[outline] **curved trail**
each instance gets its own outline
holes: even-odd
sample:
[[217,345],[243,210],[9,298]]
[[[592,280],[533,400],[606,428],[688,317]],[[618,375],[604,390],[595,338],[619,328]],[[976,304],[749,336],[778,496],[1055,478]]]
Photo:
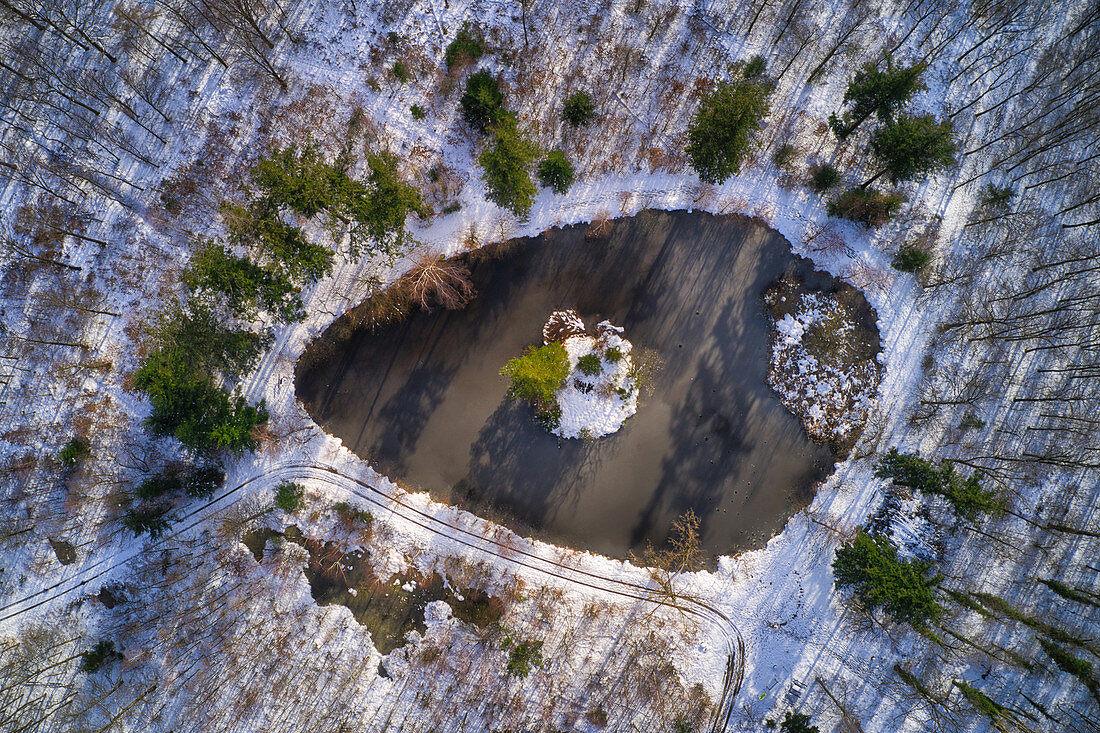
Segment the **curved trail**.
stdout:
[[[669,600],[657,594],[651,586],[600,575],[482,535],[453,524],[404,502],[401,497],[362,480],[348,476],[331,467],[305,463],[284,465],[244,480],[215,499],[183,515],[167,538],[181,535],[242,498],[245,489],[258,481],[303,478],[322,482],[351,494],[408,523],[436,534],[452,542],[526,569],[589,589],[637,601],[668,605]],[[679,597],[676,607],[682,613],[715,625],[726,641],[727,661],[721,692],[710,727],[712,732],[724,731],[733,712],[733,702],[742,684],[744,672],[744,643],[740,631],[728,616],[710,603],[688,596]],[[21,598],[0,605],[0,623],[54,602],[113,572],[163,540],[159,538],[137,550],[102,559],[83,568],[76,574]]]

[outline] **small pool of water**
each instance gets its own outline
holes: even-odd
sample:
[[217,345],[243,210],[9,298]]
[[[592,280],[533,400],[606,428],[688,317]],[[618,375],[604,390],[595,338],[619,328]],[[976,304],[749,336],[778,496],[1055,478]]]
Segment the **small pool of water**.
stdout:
[[314,600],[320,605],[340,604],[348,607],[358,622],[369,630],[375,647],[384,655],[405,644],[406,633],[413,630],[425,632],[425,608],[429,602],[443,600],[450,606],[454,617],[482,628],[498,621],[504,611],[500,601],[477,589],[453,590],[437,572],[427,576],[412,572],[396,575],[385,581],[374,574],[362,551],[343,552],[336,544],[307,537],[297,527],[291,526],[283,533],[266,527],[246,534],[243,541],[259,563],[263,560],[264,548],[273,537],[300,544],[309,552],[310,560],[305,570]]
[[[699,516],[704,547],[713,556],[762,546],[811,497],[814,487],[830,470],[835,458],[827,446],[812,443],[766,383],[771,332],[761,293],[782,274],[799,277],[811,288],[833,290],[838,283],[793,254],[781,234],[743,217],[649,211],[615,222],[605,238],[586,239],[584,225],[551,230],[538,237],[515,240],[464,255],[479,295],[462,311],[416,312],[409,319],[374,328],[356,327],[357,313],[343,317],[311,345],[296,368],[297,393],[314,419],[382,473],[482,515],[555,542],[620,557],[666,539],[673,520],[690,509]],[[529,344],[540,343],[540,329],[550,312],[574,308],[587,324],[607,319],[625,328],[636,348],[653,349],[664,363],[633,416],[619,432],[596,441],[560,440],[535,423],[530,406],[508,400],[500,367]]]

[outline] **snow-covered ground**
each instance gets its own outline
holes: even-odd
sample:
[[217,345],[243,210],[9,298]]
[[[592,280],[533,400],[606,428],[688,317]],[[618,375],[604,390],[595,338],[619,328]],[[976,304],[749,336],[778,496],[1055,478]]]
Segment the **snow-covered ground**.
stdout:
[[[614,433],[637,411],[638,391],[636,381],[631,375],[632,360],[630,356],[633,344],[621,336],[622,329],[605,320],[596,325],[599,336],[577,335],[567,338],[563,343],[569,362],[570,372],[563,387],[556,392],[557,403],[561,409],[559,425],[551,431],[562,437],[593,439]],[[578,368],[579,360],[586,355],[594,355],[599,361],[599,372],[589,375]],[[609,353],[618,354],[611,360]]]
[[[1041,331],[1001,341],[982,336],[1009,323],[999,308],[1007,286],[1056,272],[1061,278],[1039,296],[1069,294],[1090,276],[1088,228],[1065,229],[1053,217],[1075,193],[1065,160],[1016,168],[999,145],[1038,103],[1022,84],[1083,45],[1087,3],[1024,5],[998,34],[995,8],[931,3],[859,4],[631,2],[417,2],[300,5],[291,17],[302,43],[282,42],[277,55],[293,81],[287,94],[242,64],[178,64],[148,39],[132,44],[162,62],[172,123],[154,166],[122,153],[113,173],[141,187],[82,183],[92,216],[48,253],[82,273],[12,255],[5,261],[2,450],[6,474],[0,583],[0,727],[16,730],[482,730],[488,728],[655,730],[712,719],[697,704],[721,699],[731,649],[744,676],[729,709],[729,730],[753,730],[791,704],[810,714],[821,730],[989,730],[993,725],[952,682],[965,681],[1014,712],[995,724],[1033,730],[1092,730],[1099,713],[1092,695],[1039,649],[1033,626],[954,605],[939,641],[861,614],[833,591],[830,564],[837,546],[881,504],[883,482],[873,477],[872,455],[893,445],[980,465],[1012,498],[1013,513],[943,532],[944,587],[997,594],[1026,614],[1090,638],[1076,653],[1095,662],[1096,607],[1057,595],[1035,580],[1054,578],[1095,595],[1099,479],[1088,452],[1096,414],[1085,401],[1071,414],[1056,408],[1078,393],[1056,381],[1088,359],[1089,350],[1054,350],[1057,339]],[[181,505],[167,537],[134,539],[121,526],[119,505],[143,472],[179,454],[177,447],[150,443],[139,425],[149,407],[127,384],[142,345],[138,324],[175,296],[192,237],[222,234],[216,211],[266,144],[315,140],[328,152],[343,149],[355,109],[364,111],[352,149],[381,145],[400,153],[408,176],[428,187],[428,169],[445,169],[460,210],[414,226],[417,253],[451,253],[467,246],[653,207],[751,215],[778,229],[800,254],[864,290],[879,315],[886,371],[860,445],[766,548],[673,580],[686,612],[654,605],[661,584],[643,567],[520,538],[505,528],[398,487],[311,423],[293,395],[293,365],[310,339],[410,263],[347,261],[306,294],[307,320],[276,330],[274,342],[242,388],[249,400],[265,399],[272,418],[260,452],[232,461],[226,488],[210,502]],[[510,599],[509,634],[543,641],[546,666],[524,680],[505,675],[501,646],[434,612],[427,633],[384,664],[346,608],[315,605],[292,549],[260,567],[238,541],[245,528],[270,521],[271,489],[282,480],[299,480],[309,491],[299,524],[311,534],[367,549],[379,574],[416,566]],[[861,136],[839,145],[828,131],[826,116],[839,109],[851,70],[891,47],[897,59],[931,62],[916,109],[952,114],[966,157],[956,170],[904,187],[908,208],[895,222],[873,233],[827,217],[823,199],[798,183],[812,163],[832,161],[856,184],[873,174]],[[562,146],[575,160],[580,178],[565,196],[541,191],[529,218],[521,222],[488,202],[440,55],[465,20],[480,25],[497,52],[481,62],[505,78],[509,102],[542,147]],[[683,163],[684,127],[702,89],[757,52],[779,79],[757,157],[721,186],[702,186]],[[923,284],[889,269],[892,252],[910,235],[928,236],[940,263]],[[1013,215],[979,224],[977,175],[995,167],[992,179],[1019,189]],[[597,99],[601,116],[593,128],[574,132],[557,119],[562,96],[584,87]],[[92,436],[93,462],[64,477],[51,457],[78,428]],[[78,671],[79,654],[100,639],[116,640],[126,660],[94,676]],[[24,179],[0,193],[5,239],[17,235],[16,213],[36,190]],[[373,515],[371,535],[343,530],[330,506],[343,500]],[[768,155],[783,141],[802,152],[794,173],[777,170]],[[71,542],[77,562],[60,566],[48,539]],[[110,609],[91,596],[117,585],[128,602]],[[414,70],[414,81],[399,85],[389,71],[400,57]],[[905,531],[922,533],[920,511],[903,505]],[[183,212],[166,214],[160,193],[179,192]],[[958,428],[967,411],[981,412],[982,427]],[[984,115],[985,102],[1017,94],[1006,106]],[[1069,324],[1082,344],[1097,332]],[[920,679],[928,694],[906,682],[899,669]],[[408,113],[414,103],[428,112],[421,122]],[[1021,301],[1038,315],[1051,305]],[[4,142],[26,134],[8,126]]]

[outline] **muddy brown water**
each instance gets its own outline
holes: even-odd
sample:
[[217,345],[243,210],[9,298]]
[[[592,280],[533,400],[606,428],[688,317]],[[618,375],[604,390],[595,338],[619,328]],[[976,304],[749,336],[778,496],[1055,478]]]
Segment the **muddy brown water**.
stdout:
[[[303,355],[296,372],[297,393],[314,419],[385,475],[547,540],[618,557],[666,539],[673,520],[690,509],[699,516],[704,547],[713,556],[762,546],[811,497],[814,487],[830,470],[835,458],[828,447],[812,443],[766,382],[771,332],[761,296],[766,287],[784,274],[800,278],[811,288],[834,289],[838,283],[792,252],[780,234],[747,218],[696,213],[647,211],[615,222],[604,239],[585,239],[586,226],[571,226],[464,254],[479,295],[462,311],[417,312],[406,320],[374,328],[351,328],[355,314],[337,320]],[[498,374],[503,363],[540,339],[540,328],[551,311],[575,308],[590,327],[605,318],[625,327],[625,336],[638,347],[656,350],[665,363],[633,418],[617,433],[594,442],[560,440],[535,423],[530,406],[505,399],[508,382]]]
[[443,600],[449,605],[455,618],[481,628],[497,623],[503,614],[503,602],[477,589],[469,588],[458,590],[451,588],[437,572],[427,575],[411,572],[395,575],[384,581],[374,574],[363,551],[357,549],[345,552],[335,543],[308,538],[294,525],[284,532],[263,528],[247,533],[242,540],[259,563],[263,561],[265,547],[270,540],[295,542],[306,548],[310,559],[304,571],[314,599],[319,605],[345,605],[357,621],[371,632],[372,641],[382,655],[406,644],[406,634],[413,630],[426,632],[425,606],[432,601]]

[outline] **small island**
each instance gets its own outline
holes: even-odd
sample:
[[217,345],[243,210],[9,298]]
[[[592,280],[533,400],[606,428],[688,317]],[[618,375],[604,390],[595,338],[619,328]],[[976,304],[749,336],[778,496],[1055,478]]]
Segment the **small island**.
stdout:
[[512,379],[509,398],[526,400],[534,406],[539,420],[549,431],[563,438],[595,439],[616,432],[637,410],[637,376],[631,356],[632,344],[622,336],[623,329],[605,320],[597,324],[594,336],[588,333],[582,320],[573,309],[553,312],[542,330],[543,346],[529,346],[522,355],[508,361],[500,373]]

